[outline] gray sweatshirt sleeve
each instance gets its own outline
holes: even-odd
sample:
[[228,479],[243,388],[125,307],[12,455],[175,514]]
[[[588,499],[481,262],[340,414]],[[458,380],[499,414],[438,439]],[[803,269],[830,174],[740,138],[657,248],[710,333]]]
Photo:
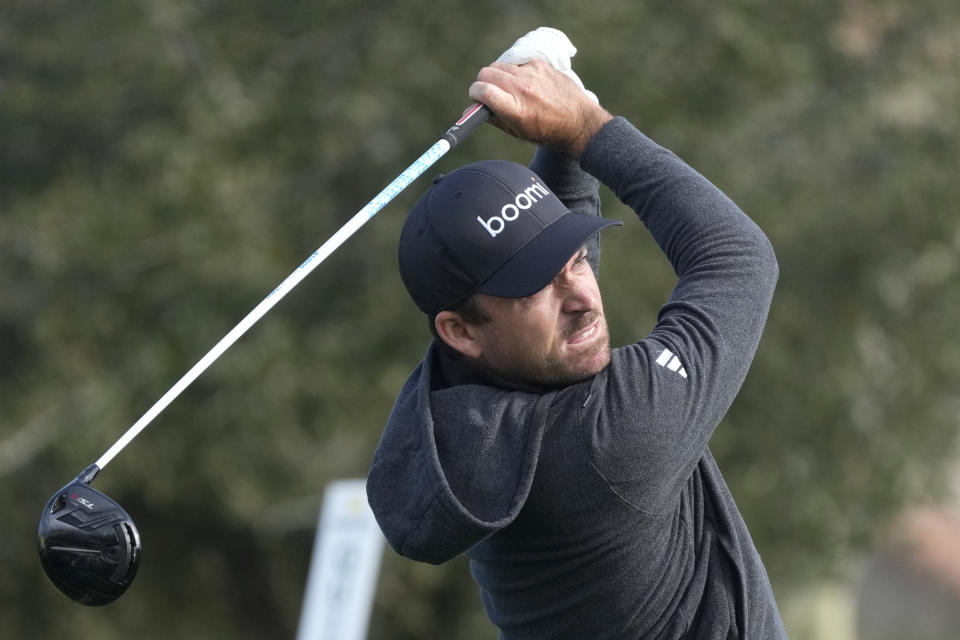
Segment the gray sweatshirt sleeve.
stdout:
[[705,452],[710,436],[732,403],[746,375],[762,334],[778,273],[775,256],[767,237],[726,195],[672,153],[651,141],[625,120],[616,117],[596,134],[581,157],[581,166],[605,184],[639,216],[675,270],[679,279],[668,301],[661,307],[656,325],[646,337],[629,346],[614,350],[608,370],[603,404],[589,442],[597,468],[630,504],[655,513],[670,506]]

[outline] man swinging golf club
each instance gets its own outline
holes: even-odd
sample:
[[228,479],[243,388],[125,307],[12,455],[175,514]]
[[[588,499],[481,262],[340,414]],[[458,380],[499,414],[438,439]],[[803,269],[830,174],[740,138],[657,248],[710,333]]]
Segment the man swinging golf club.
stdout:
[[[530,167],[494,161],[471,164],[436,180],[410,212],[400,238],[398,266],[413,301],[428,315],[435,338],[401,390],[373,460],[367,485],[370,503],[387,538],[398,554],[436,564],[466,553],[489,617],[505,639],[786,638],[780,615],[762,562],[708,447],[710,436],[738,394],[761,335],[777,277],[775,254],[763,232],[716,187],[624,119],[612,117],[577,84],[568,63],[575,50],[560,32],[540,29],[519,40],[506,58],[480,70],[469,96],[492,109],[495,124],[516,137],[539,144]],[[597,280],[598,232],[615,222],[599,217],[598,179],[637,214],[677,272],[678,282],[651,332],[637,326],[637,342],[611,350]]]

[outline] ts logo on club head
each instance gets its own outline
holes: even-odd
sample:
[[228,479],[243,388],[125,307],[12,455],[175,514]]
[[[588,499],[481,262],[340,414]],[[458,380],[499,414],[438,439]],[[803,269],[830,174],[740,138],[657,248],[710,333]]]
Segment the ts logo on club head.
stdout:
[[75,494],[71,494],[71,499],[76,502],[80,504],[90,510],[93,510],[95,506],[92,502],[86,499]]

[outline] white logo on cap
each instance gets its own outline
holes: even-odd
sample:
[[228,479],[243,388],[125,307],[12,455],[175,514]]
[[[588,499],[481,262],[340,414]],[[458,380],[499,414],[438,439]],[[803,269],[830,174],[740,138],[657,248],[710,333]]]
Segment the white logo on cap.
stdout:
[[506,203],[501,209],[499,216],[493,216],[485,221],[479,215],[477,219],[491,237],[495,237],[504,230],[506,223],[516,220],[519,216],[520,210],[526,210],[532,207],[534,203],[551,193],[539,182],[535,183],[517,195],[513,203]]

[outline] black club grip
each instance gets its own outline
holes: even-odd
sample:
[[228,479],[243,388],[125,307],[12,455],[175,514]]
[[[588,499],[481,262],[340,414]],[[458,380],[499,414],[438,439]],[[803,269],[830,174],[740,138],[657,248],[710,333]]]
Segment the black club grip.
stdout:
[[449,142],[451,150],[465,139],[477,128],[488,120],[491,114],[489,108],[482,104],[477,103],[469,110],[452,126],[440,137]]

